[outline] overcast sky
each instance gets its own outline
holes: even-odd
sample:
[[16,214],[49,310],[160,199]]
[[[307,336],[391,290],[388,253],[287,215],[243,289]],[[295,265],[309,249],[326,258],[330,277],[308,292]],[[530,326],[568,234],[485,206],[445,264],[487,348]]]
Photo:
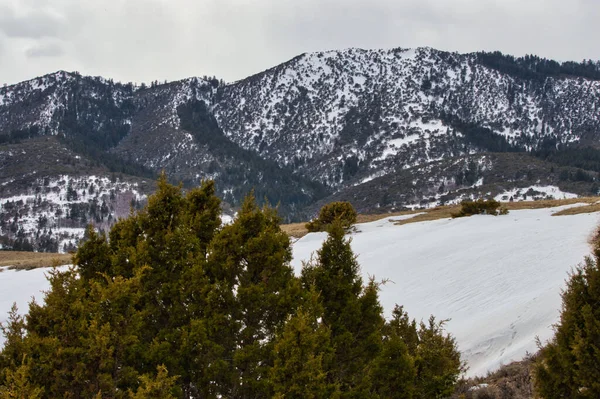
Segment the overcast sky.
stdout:
[[368,48],[383,48],[427,46],[450,51],[469,52],[481,50],[497,50],[515,55],[534,54],[559,60],[600,59],[600,0],[0,0],[0,83],[13,83],[62,69],[126,81],[174,80],[191,76],[214,75],[227,81],[237,80],[261,71],[305,52],[353,47]]

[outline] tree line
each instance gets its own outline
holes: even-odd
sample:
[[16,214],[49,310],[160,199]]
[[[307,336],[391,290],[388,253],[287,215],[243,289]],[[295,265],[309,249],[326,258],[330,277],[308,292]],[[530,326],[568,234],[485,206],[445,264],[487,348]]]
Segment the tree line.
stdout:
[[529,80],[534,80],[543,82],[547,77],[561,77],[565,76],[586,78],[596,80],[600,80],[600,61],[584,60],[580,62],[569,61],[565,62],[559,62],[533,55],[527,55],[523,57],[516,57],[496,51],[494,52],[480,52],[476,53],[477,61],[482,64],[489,67],[516,77]]

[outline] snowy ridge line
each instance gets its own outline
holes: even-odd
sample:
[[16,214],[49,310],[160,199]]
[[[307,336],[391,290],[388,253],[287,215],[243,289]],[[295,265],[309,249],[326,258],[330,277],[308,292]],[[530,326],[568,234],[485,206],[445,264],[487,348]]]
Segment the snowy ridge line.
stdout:
[[[341,168],[345,159],[356,156],[370,172],[385,170],[398,163],[408,168],[436,159],[462,134],[446,124],[442,115],[452,115],[466,123],[477,123],[504,137],[510,143],[531,149],[531,142],[548,136],[562,143],[579,141],[579,129],[573,126],[586,120],[595,125],[600,124],[600,118],[593,108],[600,99],[600,82],[585,82],[571,77],[547,79],[545,95],[527,82],[478,63],[476,54],[449,53],[428,48],[373,50],[352,49],[303,54],[282,65],[224,87],[226,102],[215,104],[216,116],[228,136],[244,148],[257,149],[284,164],[292,164],[301,159],[307,165],[300,168],[309,168],[312,161],[328,155],[336,155],[337,165],[330,164],[318,173],[326,173],[326,169]],[[339,143],[345,129],[356,120],[347,117],[355,112],[368,114],[373,131],[363,144],[352,142]],[[327,183],[334,186],[346,183],[348,179],[333,180],[327,175]],[[556,107],[564,102],[566,107]],[[581,118],[581,112],[589,117]]]

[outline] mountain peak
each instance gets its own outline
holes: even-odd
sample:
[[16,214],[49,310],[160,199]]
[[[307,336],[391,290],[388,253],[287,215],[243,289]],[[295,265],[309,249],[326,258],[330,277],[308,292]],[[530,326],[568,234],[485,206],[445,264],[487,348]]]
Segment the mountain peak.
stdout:
[[[133,174],[165,170],[175,179],[194,185],[204,178],[221,179],[221,193],[234,203],[240,200],[244,189],[264,183],[267,176],[280,175],[268,184],[271,203],[290,201],[288,212],[297,212],[324,192],[357,196],[362,212],[378,206],[400,207],[421,202],[425,196],[433,203],[464,189],[477,190],[480,177],[505,161],[505,156],[493,161],[480,155],[487,152],[522,152],[590,143],[596,146],[600,136],[600,81],[579,79],[595,75],[594,69],[587,64],[562,64],[533,57],[520,59],[496,53],[457,54],[426,47],[370,50],[357,48],[306,53],[270,69],[237,82],[226,84],[214,77],[191,77],[174,82],[139,85],[114,83],[109,78],[80,76],[77,72],[60,71],[5,88],[0,93],[0,141],[24,143],[33,136],[53,134],[61,137],[69,148],[113,169],[118,161],[120,170],[131,170]],[[383,191],[393,192],[380,182],[401,181],[405,187],[392,197]],[[420,175],[426,180],[410,179],[408,174]],[[369,193],[359,193],[368,185]],[[556,184],[556,178],[543,183]]]

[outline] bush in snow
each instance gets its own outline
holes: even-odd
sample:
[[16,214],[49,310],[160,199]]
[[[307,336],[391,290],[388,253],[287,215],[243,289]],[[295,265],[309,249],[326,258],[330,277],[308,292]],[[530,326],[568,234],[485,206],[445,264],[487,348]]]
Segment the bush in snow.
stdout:
[[326,205],[321,208],[319,215],[317,218],[307,223],[306,227],[309,232],[326,231],[331,224],[336,220],[339,220],[343,228],[347,229],[356,223],[357,214],[350,202],[342,201],[338,201]]
[[484,199],[479,199],[475,201],[469,200],[465,200],[461,202],[461,208],[459,212],[452,215],[454,217],[458,217],[469,216],[478,214],[499,215],[503,215],[508,214],[508,210],[501,206],[500,202],[493,199],[483,200]]

